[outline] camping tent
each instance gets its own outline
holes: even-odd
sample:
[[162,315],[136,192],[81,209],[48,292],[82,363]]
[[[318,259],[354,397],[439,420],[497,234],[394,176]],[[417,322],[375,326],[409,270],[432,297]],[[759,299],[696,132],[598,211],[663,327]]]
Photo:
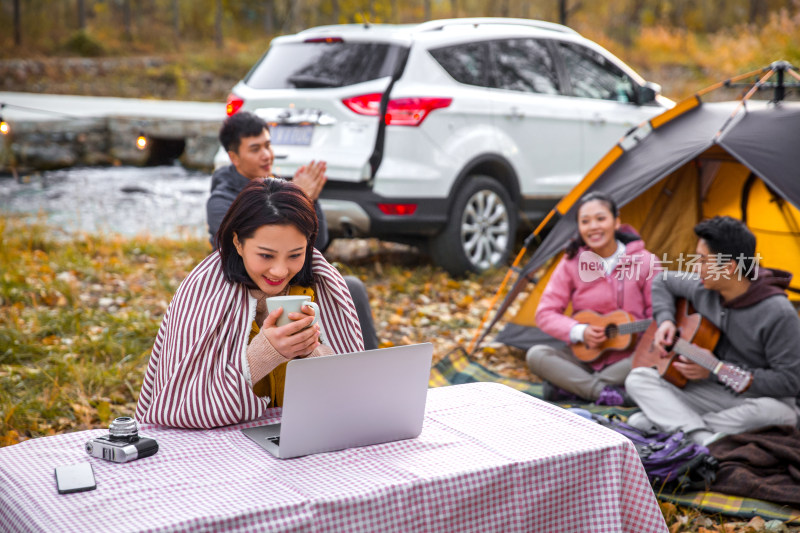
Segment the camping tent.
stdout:
[[[800,300],[800,176],[800,103],[781,100],[787,87],[798,85],[784,83],[785,73],[800,79],[789,63],[779,62],[757,73],[768,72],[741,101],[706,103],[701,97],[722,84],[733,85],[730,80],[701,92],[645,123],[624,137],[555,208],[533,233],[538,236],[551,223],[552,228],[524,267],[490,323],[472,340],[471,352],[500,319],[520,293],[531,288],[531,282],[537,282],[516,314],[496,337],[497,341],[524,349],[547,338],[535,327],[534,316],[539,297],[553,268],[560,252],[577,231],[576,204],[581,196],[592,191],[602,191],[611,195],[621,208],[621,219],[639,230],[649,250],[662,260],[665,267],[674,268],[679,259],[693,253],[696,240],[692,228],[699,220],[717,215],[728,215],[744,220],[756,236],[760,265],[788,270],[794,274],[790,295],[793,300]],[[756,89],[774,87],[776,98],[769,102],[749,100]],[[779,83],[767,84],[766,78],[779,72]],[[735,81],[755,73],[739,76]]]

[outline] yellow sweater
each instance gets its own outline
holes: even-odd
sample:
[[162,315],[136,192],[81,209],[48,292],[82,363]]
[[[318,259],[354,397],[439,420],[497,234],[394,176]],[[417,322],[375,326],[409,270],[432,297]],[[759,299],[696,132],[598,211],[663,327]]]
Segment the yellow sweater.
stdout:
[[[284,391],[287,361],[279,365],[262,379],[253,385],[253,390],[256,395],[260,397],[270,396],[269,407],[282,407]],[[288,295],[306,295],[311,297],[311,301],[315,301],[314,290],[309,287],[293,286],[289,288]],[[260,328],[255,320],[253,323],[248,343],[259,333]]]

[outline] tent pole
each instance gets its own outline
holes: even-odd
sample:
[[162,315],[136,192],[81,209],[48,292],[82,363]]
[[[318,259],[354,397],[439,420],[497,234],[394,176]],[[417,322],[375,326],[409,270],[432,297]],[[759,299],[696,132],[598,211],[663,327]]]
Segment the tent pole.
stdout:
[[737,81],[760,74],[770,67],[767,67],[733,77],[700,90],[695,95],[699,97],[722,87],[731,83],[737,82]]
[[775,72],[775,70],[769,70],[763,77],[753,84],[752,88],[744,95],[735,108],[728,119],[723,125],[717,133],[718,138],[733,118],[745,105],[746,102],[758,91],[760,86],[764,84]]
[[[741,101],[740,106],[747,100],[751,98],[753,94],[759,90],[760,86],[764,84],[771,77],[775,74],[776,70],[771,70],[766,74],[754,84],[752,88],[742,97]],[[734,114],[737,112],[735,110]]]

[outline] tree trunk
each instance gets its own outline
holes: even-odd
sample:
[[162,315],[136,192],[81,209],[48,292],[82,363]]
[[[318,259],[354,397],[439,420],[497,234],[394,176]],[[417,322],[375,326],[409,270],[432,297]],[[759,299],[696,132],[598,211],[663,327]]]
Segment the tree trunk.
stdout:
[[222,4],[222,0],[216,0],[215,25],[214,29],[216,48],[221,50],[224,44],[223,40],[222,29],[223,7]]
[[558,0],[559,14],[559,23],[565,26],[569,25],[568,24],[568,13],[567,0]]
[[332,18],[331,24],[340,24],[340,6],[338,0],[331,0],[332,9],[331,20]]
[[527,1],[523,1],[521,4],[521,11],[520,16],[523,18],[528,19],[532,18],[530,16],[531,3]]
[[286,18],[283,27],[284,30],[293,32],[297,30],[296,29],[297,13],[299,13],[301,0],[287,0],[285,4],[285,8]]
[[127,41],[132,41],[132,16],[130,0],[123,0],[122,7],[123,13],[122,11],[123,18],[124,38]]
[[425,21],[427,21],[431,20],[432,16],[431,11],[431,0],[425,0],[423,1],[424,7],[424,15]]
[[78,28],[80,30],[85,30],[86,26],[86,19],[85,0],[77,0]]
[[685,21],[684,19],[686,11],[686,4],[684,0],[674,0],[673,8],[670,12],[671,15],[670,18],[671,25],[676,28],[680,28],[685,27]]
[[174,39],[176,44],[179,44],[181,39],[180,30],[180,0],[173,0],[172,4],[173,24]]
[[21,11],[20,0],[13,0],[13,16],[14,38],[14,44],[17,46],[21,46],[22,42],[21,19]]
[[263,29],[266,35],[272,35],[275,31],[275,0],[265,0],[262,2],[263,14]]
[[456,18],[460,15],[458,15],[459,8],[458,4],[458,0],[450,0],[451,12],[451,16],[452,18]]
[[625,18],[626,20],[625,27],[621,29],[622,43],[625,48],[629,48],[632,44],[634,39],[634,35],[638,33],[641,25],[641,16],[644,6],[645,0],[634,0],[629,8],[627,16]]
[[398,2],[397,0],[391,0],[391,20],[394,24],[399,23]]
[[749,0],[748,21],[751,25],[765,20],[767,15],[767,8],[765,0]]

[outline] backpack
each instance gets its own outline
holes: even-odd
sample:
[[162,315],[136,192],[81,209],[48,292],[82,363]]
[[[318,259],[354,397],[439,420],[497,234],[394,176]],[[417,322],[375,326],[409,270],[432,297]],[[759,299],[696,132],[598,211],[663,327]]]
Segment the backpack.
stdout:
[[607,417],[592,413],[592,419],[604,426],[625,436],[633,442],[650,481],[657,492],[680,493],[687,490],[708,490],[715,477],[719,465],[716,459],[710,454],[708,449],[686,437],[682,431],[671,433],[664,432],[648,433],[623,422],[616,416]]

